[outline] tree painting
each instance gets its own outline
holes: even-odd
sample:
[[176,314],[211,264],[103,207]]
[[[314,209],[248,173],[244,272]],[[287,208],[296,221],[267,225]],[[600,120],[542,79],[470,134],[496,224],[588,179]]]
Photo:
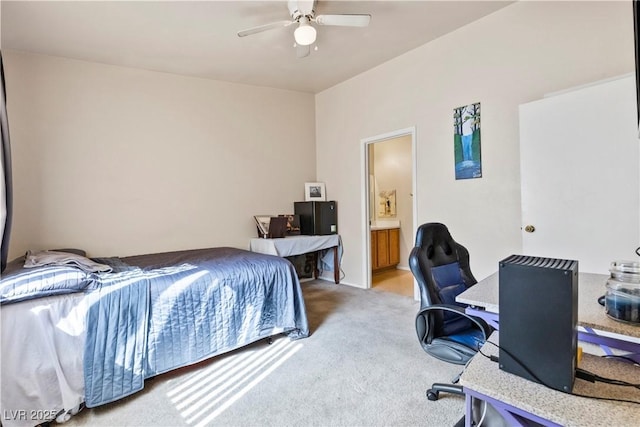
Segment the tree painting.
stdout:
[[455,167],[455,179],[461,179],[478,178],[482,177],[481,152],[480,115],[480,102],[460,107],[454,109],[454,145]]

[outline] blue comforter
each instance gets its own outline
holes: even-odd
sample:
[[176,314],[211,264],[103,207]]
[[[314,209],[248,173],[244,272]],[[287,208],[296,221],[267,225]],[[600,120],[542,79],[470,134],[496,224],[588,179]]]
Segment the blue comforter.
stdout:
[[[141,390],[145,379],[234,349],[274,334],[283,333],[294,339],[308,336],[308,326],[302,293],[293,265],[285,259],[232,248],[217,248],[122,258],[99,259],[114,266],[112,273],[101,273],[84,276],[82,286],[64,292],[86,292],[89,303],[84,364],[86,407],[93,407],[113,401]],[[51,294],[51,286],[47,286],[44,294]],[[30,285],[25,288],[32,292],[34,286]]]
[[286,333],[293,339],[308,337],[308,326],[303,298],[295,270],[289,262],[281,258],[253,253],[233,248],[210,249],[125,258],[127,264],[142,265],[143,268],[112,274],[100,274],[91,295],[94,301],[89,309],[86,347],[84,361],[86,406],[93,407],[116,400],[142,389],[146,378],[226,352],[274,334]]

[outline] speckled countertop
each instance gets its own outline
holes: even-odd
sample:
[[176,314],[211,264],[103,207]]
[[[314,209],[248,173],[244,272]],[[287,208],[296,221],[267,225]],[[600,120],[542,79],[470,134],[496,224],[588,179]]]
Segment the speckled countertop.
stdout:
[[[578,321],[580,326],[585,326],[604,331],[632,337],[629,341],[640,342],[640,325],[621,322],[610,318],[605,314],[604,307],[597,302],[598,297],[604,295],[606,282],[609,276],[599,274],[579,273],[578,280]],[[489,312],[499,313],[499,282],[498,273],[496,272],[476,284],[458,296],[456,301],[485,309]]]
[[[459,381],[463,386],[563,426],[627,426],[638,425],[640,418],[640,404],[591,399],[566,394],[506,372],[499,369],[498,364],[478,353],[466,368]],[[629,363],[604,358],[584,353],[580,367],[603,377],[620,379],[636,383],[640,382],[640,367]],[[609,385],[601,383],[592,383],[576,378],[574,385],[573,393],[594,396],[640,401],[640,390],[634,388]],[[499,352],[496,346],[486,343],[481,351],[486,354],[497,356]],[[494,332],[489,340],[499,345],[498,332]]]
[[373,231],[388,229],[391,229],[400,228],[400,221],[398,220],[379,220],[375,221],[370,222],[370,230]]
[[456,297],[456,301],[469,305],[484,309],[489,312],[495,313],[499,313],[499,283],[498,272],[496,272],[471,287]]
[[371,226],[370,229],[371,231],[375,231],[389,229],[396,229],[400,227],[394,226],[377,225],[375,226]]

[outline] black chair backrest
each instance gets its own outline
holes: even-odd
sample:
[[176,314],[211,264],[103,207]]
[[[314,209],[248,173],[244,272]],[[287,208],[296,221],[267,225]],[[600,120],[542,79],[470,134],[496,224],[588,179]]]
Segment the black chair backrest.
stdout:
[[[444,224],[438,223],[428,223],[420,226],[417,231],[415,246],[412,250],[409,259],[410,268],[419,286],[421,298],[421,309],[436,304],[464,305],[455,302],[455,296],[478,282],[471,272],[469,264],[469,254],[466,248],[455,241]],[[440,313],[435,316],[436,335],[447,335],[469,326],[469,321],[458,316],[453,313]]]

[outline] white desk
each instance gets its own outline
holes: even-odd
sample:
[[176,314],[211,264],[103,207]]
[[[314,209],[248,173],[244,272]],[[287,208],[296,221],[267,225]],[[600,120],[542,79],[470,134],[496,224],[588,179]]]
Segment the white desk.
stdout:
[[[599,274],[579,273],[578,280],[578,310],[579,340],[635,353],[633,357],[640,362],[640,325],[629,324],[612,319],[605,314],[604,308],[596,300],[605,293],[605,284],[609,276]],[[470,306],[465,310],[468,314],[482,318],[495,328],[499,330],[499,281],[497,272],[479,282],[456,297],[456,301]]]
[[[466,398],[466,408],[465,421],[467,426],[471,425],[472,397],[489,403],[512,425],[526,425],[518,417],[526,418],[546,426],[624,426],[637,425],[640,415],[640,405],[636,404],[584,398],[557,391],[499,369],[498,363],[491,361],[478,353],[467,366],[460,379]],[[585,353],[579,367],[604,377],[636,382],[639,377],[640,368],[629,363],[603,358]],[[640,401],[640,390],[629,387],[615,386],[597,382],[591,383],[577,378],[574,384],[573,393],[583,395]],[[496,346],[486,343],[481,350],[485,354],[497,356],[499,352]],[[499,345],[498,332],[494,332],[488,340]]]
[[283,257],[291,256],[309,253],[315,253],[316,255],[314,270],[314,276],[317,280],[318,275],[317,262],[317,252],[326,249],[334,249],[334,282],[339,285],[340,277],[339,252],[340,240],[340,236],[336,234],[316,236],[304,235],[290,236],[283,238],[252,238],[250,242],[250,251],[255,252]]

